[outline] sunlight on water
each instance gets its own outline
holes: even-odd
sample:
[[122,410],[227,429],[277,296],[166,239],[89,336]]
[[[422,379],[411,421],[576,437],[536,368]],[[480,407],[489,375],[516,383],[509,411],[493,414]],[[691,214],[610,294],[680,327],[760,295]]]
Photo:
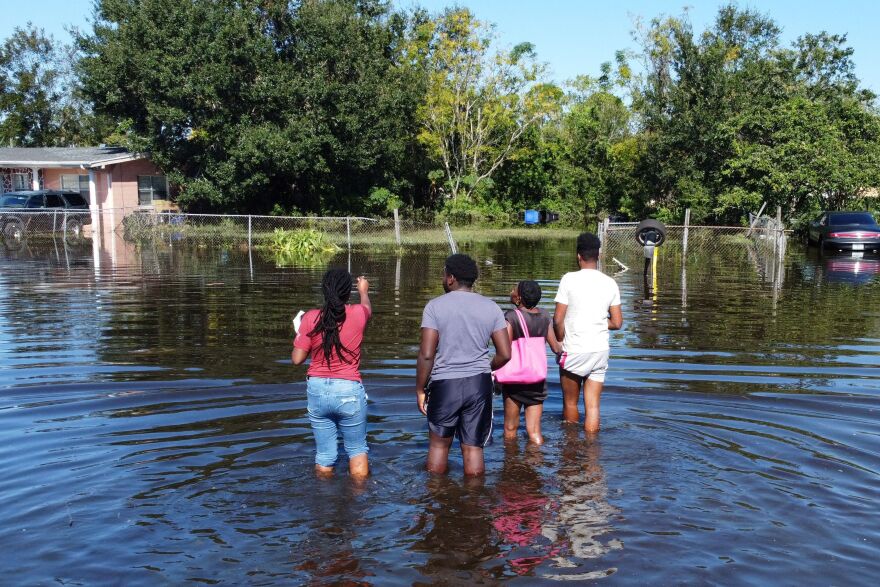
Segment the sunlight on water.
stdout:
[[[444,250],[342,252],[331,263],[370,276],[375,318],[366,335],[363,370],[370,399],[369,437],[373,475],[364,487],[350,484],[345,474],[321,483],[311,475],[314,448],[305,405],[304,369],[290,365],[291,316],[317,304],[321,268],[283,268],[243,250],[131,245],[121,241],[95,258],[90,244],[79,249],[38,242],[0,255],[0,461],[6,474],[0,482],[0,547],[7,575],[22,584],[306,583],[393,584],[600,581],[628,584],[710,583],[765,584],[796,576],[805,583],[868,584],[880,571],[874,552],[880,529],[874,513],[880,494],[880,450],[877,399],[880,388],[880,261],[827,256],[792,246],[778,290],[748,258],[699,260],[682,269],[672,258],[660,266],[656,290],[646,292],[641,274],[632,270],[616,274],[623,296],[624,330],[612,336],[612,360],[603,401],[603,430],[598,441],[587,441],[577,427],[562,426],[558,376],[551,371],[542,447],[503,443],[496,412],[495,444],[487,449],[487,476],[482,484],[464,481],[458,455],[447,478],[430,478],[421,470],[427,446],[425,421],[416,410],[412,389],[421,310],[428,299],[439,294]],[[482,264],[479,290],[503,305],[512,284],[525,277],[540,280],[548,310],[561,275],[573,268],[569,242],[508,240],[462,247]]]

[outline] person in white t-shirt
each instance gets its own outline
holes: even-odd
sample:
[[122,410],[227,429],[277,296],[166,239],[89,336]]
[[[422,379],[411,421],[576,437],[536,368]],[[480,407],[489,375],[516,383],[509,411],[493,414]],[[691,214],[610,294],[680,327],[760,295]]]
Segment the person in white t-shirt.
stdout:
[[614,280],[597,269],[601,240],[593,233],[582,233],[577,240],[577,259],[580,270],[565,274],[560,281],[558,292],[555,299],[554,329],[558,340],[562,342],[562,352],[559,357],[560,379],[563,395],[563,421],[575,423],[579,421],[578,403],[582,387],[584,389],[585,429],[590,435],[599,431],[599,403],[608,363],[609,351],[609,330],[619,330],[623,323],[619,288]]

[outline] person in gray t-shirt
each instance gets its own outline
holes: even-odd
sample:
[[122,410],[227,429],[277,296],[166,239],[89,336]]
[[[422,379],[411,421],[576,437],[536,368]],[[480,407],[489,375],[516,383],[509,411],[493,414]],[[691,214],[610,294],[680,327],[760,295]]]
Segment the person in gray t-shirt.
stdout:
[[[460,439],[466,475],[481,475],[484,471],[483,447],[491,440],[492,422],[492,387],[491,372],[503,366],[510,359],[511,345],[503,313],[494,302],[472,291],[472,287],[478,276],[477,264],[468,255],[456,254],[446,258],[443,287],[446,294],[430,301],[424,309],[421,327],[421,344],[417,360],[416,389],[418,407],[429,419],[429,449],[427,467],[429,472],[442,474],[448,470],[448,453],[454,436]],[[490,337],[497,351],[489,360],[488,342]],[[425,394],[430,375],[430,402]]]

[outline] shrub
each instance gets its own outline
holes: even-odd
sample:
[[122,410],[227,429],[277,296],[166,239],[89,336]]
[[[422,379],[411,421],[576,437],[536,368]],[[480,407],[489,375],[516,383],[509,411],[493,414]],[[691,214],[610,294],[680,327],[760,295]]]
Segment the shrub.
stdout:
[[325,233],[315,229],[309,229],[287,230],[279,228],[274,230],[268,241],[266,248],[274,254],[276,262],[283,265],[314,261],[339,250],[338,246],[331,241]]

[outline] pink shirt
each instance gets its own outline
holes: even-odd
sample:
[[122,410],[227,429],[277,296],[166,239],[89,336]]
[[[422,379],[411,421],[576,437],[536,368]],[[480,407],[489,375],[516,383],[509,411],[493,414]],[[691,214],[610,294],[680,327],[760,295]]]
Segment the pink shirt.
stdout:
[[306,374],[311,377],[321,377],[361,381],[359,370],[361,355],[361,347],[364,331],[371,314],[365,305],[358,304],[346,305],[346,317],[340,328],[340,340],[343,346],[354,354],[343,353],[343,358],[349,362],[340,359],[335,350],[331,354],[329,366],[326,362],[322,346],[323,335],[319,333],[314,336],[310,336],[320,315],[320,310],[314,309],[305,313],[302,319],[298,333],[293,342],[293,347],[310,352],[311,361]]

